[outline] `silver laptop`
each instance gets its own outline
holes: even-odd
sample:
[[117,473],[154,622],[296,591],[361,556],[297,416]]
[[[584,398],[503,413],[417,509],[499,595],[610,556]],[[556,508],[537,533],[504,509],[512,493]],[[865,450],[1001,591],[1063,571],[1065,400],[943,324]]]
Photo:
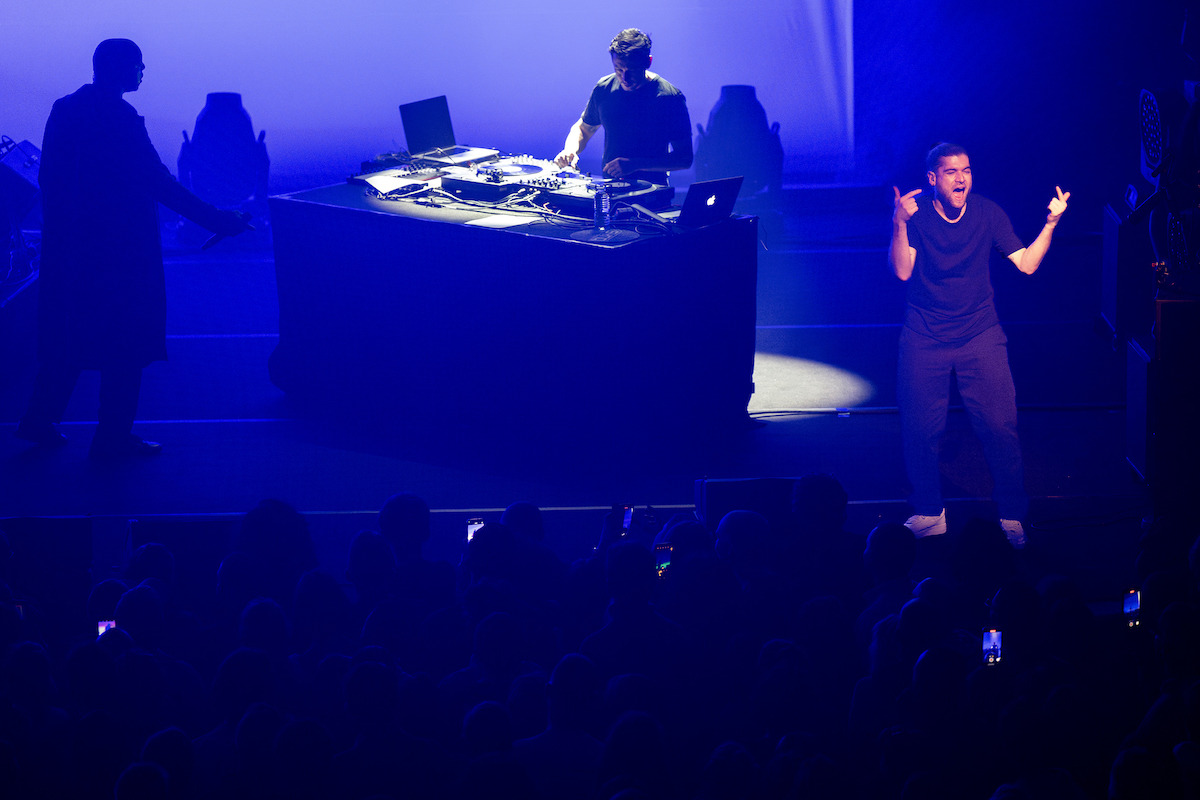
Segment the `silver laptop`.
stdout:
[[639,211],[660,221],[674,223],[685,228],[697,228],[713,224],[728,219],[732,212],[743,180],[742,176],[692,183],[689,188],[682,209],[655,213],[635,205]]
[[447,99],[444,95],[399,106],[409,153],[413,159],[442,164],[457,165],[489,159],[498,155],[498,150],[460,145],[455,140]]

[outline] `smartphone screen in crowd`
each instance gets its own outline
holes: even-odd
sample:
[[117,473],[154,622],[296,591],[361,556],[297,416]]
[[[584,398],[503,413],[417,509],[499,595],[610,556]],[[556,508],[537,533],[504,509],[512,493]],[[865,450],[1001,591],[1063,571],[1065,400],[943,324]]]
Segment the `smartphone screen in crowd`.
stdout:
[[1002,635],[1001,631],[994,629],[988,629],[983,632],[982,648],[983,654],[983,662],[985,665],[992,666],[999,664],[1002,657]]
[[1140,592],[1136,589],[1131,589],[1126,592],[1123,602],[1123,609],[1127,622],[1128,627],[1132,628],[1140,625],[1139,613],[1140,611]]
[[672,545],[665,543],[655,545],[655,560],[657,577],[661,579],[665,578],[668,568],[670,567],[671,559]]
[[615,524],[618,519],[621,525],[619,535],[622,539],[628,537],[634,520],[634,507],[631,505],[625,505],[614,503],[611,507],[610,524]]

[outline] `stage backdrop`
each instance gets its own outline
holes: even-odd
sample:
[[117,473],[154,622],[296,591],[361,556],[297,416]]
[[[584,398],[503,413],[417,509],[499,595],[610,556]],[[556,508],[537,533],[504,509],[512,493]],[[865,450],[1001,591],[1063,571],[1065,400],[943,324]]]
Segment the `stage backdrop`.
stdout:
[[[611,71],[606,45],[622,27],[640,27],[654,38],[655,70],[686,92],[693,121],[704,123],[724,84],[754,84],[771,121],[779,121],[786,154],[785,170],[794,175],[834,175],[854,167],[852,0],[759,0],[741,4],[709,0],[615,0],[582,6],[544,0],[459,0],[453,3],[400,0],[273,0],[262,2],[221,0],[184,4],[138,0],[39,0],[0,20],[0,133],[39,144],[51,103],[91,79],[90,55],[104,37],[130,37],[142,47],[147,68],[142,90],[126,96],[146,119],[152,140],[173,172],[184,129],[190,131],[209,91],[239,91],[257,129],[265,129],[272,162],[272,192],[337,181],[365,158],[405,146],[397,105],[446,93],[459,141],[545,157],[556,154],[596,79]],[[598,168],[598,142],[586,153],[585,168]]]

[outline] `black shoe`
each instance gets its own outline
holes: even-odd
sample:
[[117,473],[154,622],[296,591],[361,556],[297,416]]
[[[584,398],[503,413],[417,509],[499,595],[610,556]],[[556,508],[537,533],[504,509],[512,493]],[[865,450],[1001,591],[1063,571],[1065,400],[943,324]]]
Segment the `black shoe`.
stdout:
[[111,441],[105,441],[94,439],[89,452],[89,458],[100,460],[109,460],[157,455],[162,452],[163,446],[157,442],[144,440],[132,433],[128,437]]
[[44,447],[59,447],[65,445],[69,439],[58,431],[54,424],[48,422],[42,423],[29,423],[23,420],[18,425],[14,434],[16,438],[23,439]]

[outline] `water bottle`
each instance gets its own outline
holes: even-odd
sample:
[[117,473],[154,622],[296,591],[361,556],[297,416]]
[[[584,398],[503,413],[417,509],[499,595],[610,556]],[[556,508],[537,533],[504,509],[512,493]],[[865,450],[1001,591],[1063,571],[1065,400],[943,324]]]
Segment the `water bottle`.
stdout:
[[598,187],[594,196],[594,227],[598,230],[605,230],[611,226],[611,200],[606,187]]

